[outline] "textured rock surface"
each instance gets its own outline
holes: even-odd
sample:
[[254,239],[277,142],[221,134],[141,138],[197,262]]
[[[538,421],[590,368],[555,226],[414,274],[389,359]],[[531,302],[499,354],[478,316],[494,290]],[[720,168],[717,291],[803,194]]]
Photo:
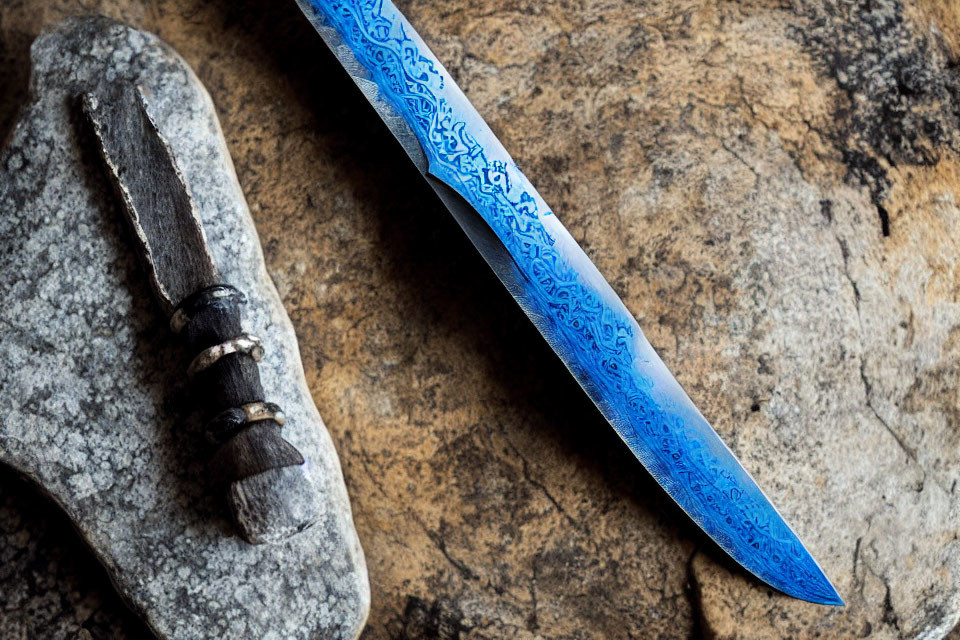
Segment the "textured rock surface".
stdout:
[[[403,168],[403,160],[291,3],[95,0],[86,5],[159,33],[183,53],[212,92],[260,233],[270,271],[301,339],[308,381],[338,447],[370,569],[373,602],[366,638],[778,638],[939,638],[955,623],[958,614],[957,497],[960,416],[959,267],[958,57],[960,18],[955,3],[933,0],[703,2],[686,0],[547,2],[399,2],[543,194],[614,285],[683,384],[800,533],[849,602],[833,611],[783,599],[728,564],[639,470],[451,222]],[[77,9],[67,0],[13,1],[0,6],[6,60],[23,60],[25,45],[41,26]],[[4,123],[24,84],[20,67],[0,65],[15,90],[0,95]],[[19,563],[42,568],[49,552],[32,546]],[[55,591],[68,595],[78,587],[64,577]],[[2,588],[24,589],[11,577]]]
[[[303,380],[295,336],[265,269],[256,236],[207,95],[183,62],[153,37],[104,19],[70,20],[38,39],[32,48],[31,96],[0,159],[0,287],[5,293],[0,358],[6,365],[0,376],[0,460],[32,479],[54,498],[95,552],[128,604],[163,638],[227,637],[232,638],[357,637],[369,608],[367,575],[337,457]],[[222,278],[249,294],[243,322],[269,349],[260,367],[267,397],[283,407],[288,419],[284,435],[301,448],[324,506],[316,525],[283,544],[250,546],[231,530],[223,496],[213,491],[204,462],[210,454],[191,415],[183,372],[187,354],[171,339],[132,252],[90,136],[77,116],[77,94],[104,80],[140,84],[151,97],[151,114],[169,143],[191,189]],[[31,599],[11,593],[6,607],[22,609]],[[9,632],[34,635],[14,619]]]

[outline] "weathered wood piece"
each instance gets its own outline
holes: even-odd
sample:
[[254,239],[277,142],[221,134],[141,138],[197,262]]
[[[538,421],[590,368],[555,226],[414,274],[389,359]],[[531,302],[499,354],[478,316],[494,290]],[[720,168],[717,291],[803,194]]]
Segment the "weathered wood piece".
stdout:
[[[210,254],[192,195],[169,146],[152,118],[142,89],[123,81],[104,83],[81,97],[82,109],[98,143],[98,149],[121,201],[139,258],[146,269],[158,302],[170,318],[173,331],[182,334],[194,356],[188,370],[208,422],[232,410],[239,410],[242,418],[229,430],[217,429],[214,463],[218,480],[228,485],[227,499],[235,521],[244,538],[252,544],[278,542],[312,525],[320,513],[316,492],[301,468],[305,458],[279,434],[282,422],[276,414],[245,415],[242,408],[262,405],[264,397],[257,364],[263,353],[259,339],[242,331],[239,305],[246,300],[237,289],[223,284]],[[267,473],[288,467],[284,473]]]
[[200,290],[217,284],[219,280],[190,191],[168,144],[149,115],[142,88],[122,81],[105,82],[81,96],[82,110],[97,140],[99,152],[123,204],[122,208],[137,249],[159,303],[169,316],[185,298]]
[[[8,364],[0,373],[0,458],[50,494],[103,564],[121,595],[159,638],[355,638],[361,631],[369,605],[369,585],[337,456],[305,382],[295,335],[263,263],[262,252],[209,98],[184,61],[155,37],[102,18],[66,21],[33,43],[30,94],[0,158],[0,281],[6,302],[0,310],[0,359]],[[238,301],[221,301],[211,288],[195,306],[181,305],[195,320],[179,324],[184,341],[175,340],[147,290],[148,279],[134,257],[111,184],[96,151],[96,142],[77,107],[77,96],[96,90],[105,81],[141,86],[150,98],[150,114],[177,161],[203,227],[219,278],[249,295],[241,317]],[[311,502],[297,473],[307,477],[319,496],[316,524],[281,544],[249,545],[237,535],[224,504],[209,490],[213,472],[205,461],[204,421],[208,416],[213,445],[224,440],[254,449],[285,422],[283,434],[304,455],[305,464],[253,473],[254,465],[269,466],[252,454],[243,481],[227,488],[238,512],[255,531],[276,526],[278,514],[300,522]],[[244,332],[259,336],[268,347],[259,362],[225,367],[239,355],[225,355],[198,373],[194,383],[182,374],[203,348]],[[190,387],[207,410],[199,417],[188,400]],[[250,507],[268,503],[271,510]]]

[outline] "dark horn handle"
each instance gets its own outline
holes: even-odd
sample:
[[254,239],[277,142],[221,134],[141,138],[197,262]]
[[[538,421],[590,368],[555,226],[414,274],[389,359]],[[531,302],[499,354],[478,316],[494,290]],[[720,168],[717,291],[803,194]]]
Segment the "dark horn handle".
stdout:
[[188,372],[193,389],[202,406],[208,438],[218,446],[212,464],[216,477],[225,484],[231,512],[242,535],[251,543],[274,542],[296,533],[315,522],[318,510],[316,493],[303,469],[304,459],[298,450],[281,436],[285,418],[279,406],[265,402],[257,363],[263,352],[259,340],[242,330],[240,306],[245,300],[243,294],[229,285],[216,285],[197,292],[184,300],[171,316],[171,329],[184,338],[193,356]]

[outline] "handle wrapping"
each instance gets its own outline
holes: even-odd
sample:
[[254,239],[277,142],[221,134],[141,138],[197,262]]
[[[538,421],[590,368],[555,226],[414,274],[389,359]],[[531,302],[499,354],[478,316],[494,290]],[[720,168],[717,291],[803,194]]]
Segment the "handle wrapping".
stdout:
[[197,292],[183,301],[171,316],[171,328],[182,336],[194,358],[189,368],[196,398],[200,400],[209,439],[219,446],[211,462],[215,476],[226,485],[232,514],[245,538],[254,543],[275,541],[293,534],[313,523],[317,509],[315,494],[309,480],[302,472],[304,458],[297,449],[282,437],[283,414],[278,406],[265,402],[257,363],[262,353],[259,340],[243,331],[240,310],[245,298],[241,292],[228,285],[217,285]]

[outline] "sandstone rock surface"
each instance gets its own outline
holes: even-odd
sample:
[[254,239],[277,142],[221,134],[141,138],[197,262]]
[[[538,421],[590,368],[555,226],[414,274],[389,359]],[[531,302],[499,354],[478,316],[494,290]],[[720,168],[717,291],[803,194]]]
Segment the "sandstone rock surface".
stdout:
[[[181,59],[154,37],[103,18],[66,20],[33,44],[30,97],[0,158],[0,287],[4,292],[0,349],[0,460],[33,481],[59,505],[102,564],[121,595],[156,635],[162,638],[357,638],[369,608],[368,581],[336,453],[305,385],[294,332],[265,270],[257,238],[207,94]],[[133,252],[92,139],[78,117],[78,94],[103,81],[136,83],[151,95],[151,114],[170,146],[196,201],[214,259],[224,280],[248,293],[243,322],[269,350],[260,365],[266,396],[283,408],[288,420],[285,434],[307,457],[308,473],[322,498],[323,510],[316,524],[283,544],[250,546],[230,527],[224,495],[217,491],[205,462],[211,454],[190,411],[185,354],[171,337]],[[35,637],[35,630],[21,626],[17,608],[29,621],[30,594],[4,588],[3,607],[14,619],[1,625],[5,635]]]
[[[676,376],[810,547],[847,600],[847,608],[825,609],[784,599],[732,567],[638,468],[446,215],[404,169],[404,159],[291,3],[97,0],[89,6],[159,33],[184,54],[213,94],[278,289],[300,337],[308,381],[339,450],[371,576],[370,638],[941,638],[959,616],[957,477],[960,459],[960,307],[960,147],[958,141],[960,18],[954,3],[931,0],[811,0],[720,3],[706,0],[398,2],[541,192],[621,295]],[[77,9],[65,0],[12,1],[0,8],[6,60],[16,60],[39,27]],[[30,546],[21,566],[43,566],[46,551]],[[15,92],[0,95],[3,107],[15,103]],[[64,577],[60,594],[77,588]],[[24,588],[11,577],[2,588]]]

